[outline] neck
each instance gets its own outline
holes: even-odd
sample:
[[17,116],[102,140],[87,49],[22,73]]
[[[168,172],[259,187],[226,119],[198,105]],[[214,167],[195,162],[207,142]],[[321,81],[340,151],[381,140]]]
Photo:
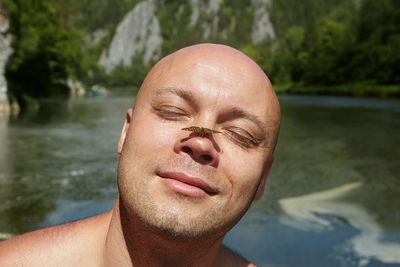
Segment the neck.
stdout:
[[104,261],[106,266],[212,266],[219,252],[222,243],[223,237],[217,238],[205,238],[193,240],[177,240],[169,236],[166,236],[156,232],[145,225],[139,220],[133,216],[129,216],[127,211],[121,203],[118,196],[113,212],[107,235],[104,253]]

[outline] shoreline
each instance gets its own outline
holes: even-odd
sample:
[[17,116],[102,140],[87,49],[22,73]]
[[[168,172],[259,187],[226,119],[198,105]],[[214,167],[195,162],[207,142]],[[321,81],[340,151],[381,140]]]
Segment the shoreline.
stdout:
[[273,87],[276,93],[283,94],[290,94],[313,95],[342,96],[370,97],[389,98],[400,98],[400,85],[386,85],[364,84],[348,84],[329,86],[324,86],[312,85],[308,86],[291,84],[274,84]]

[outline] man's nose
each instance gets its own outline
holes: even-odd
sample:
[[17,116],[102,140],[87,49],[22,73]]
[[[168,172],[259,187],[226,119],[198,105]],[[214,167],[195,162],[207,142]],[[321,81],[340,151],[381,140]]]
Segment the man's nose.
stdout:
[[192,159],[201,164],[206,165],[214,165],[218,164],[219,156],[217,145],[216,145],[211,136],[193,136],[191,135],[186,138],[179,140],[176,144],[174,149],[176,153],[184,153],[190,155]]

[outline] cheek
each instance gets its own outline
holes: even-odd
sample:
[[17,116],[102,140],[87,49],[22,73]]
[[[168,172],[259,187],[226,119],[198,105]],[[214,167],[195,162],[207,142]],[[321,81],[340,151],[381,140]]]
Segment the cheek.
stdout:
[[257,187],[262,174],[262,163],[259,157],[253,157],[237,155],[236,157],[231,157],[225,160],[227,164],[225,168],[227,176],[231,185],[232,198],[237,200],[238,199],[245,202],[251,199]]
[[127,187],[133,187],[136,181],[141,181],[140,177],[146,177],[152,174],[157,163],[157,159],[165,158],[169,152],[167,151],[172,151],[173,145],[173,139],[170,132],[166,129],[157,124],[157,120],[155,120],[148,115],[147,117],[141,116],[136,116],[131,122],[130,128],[127,134],[121,155],[119,167],[119,172],[121,172],[120,182]]
[[155,118],[151,115],[146,115],[148,116],[132,120],[131,128],[128,137],[132,142],[135,150],[142,155],[150,155],[158,151],[165,151],[173,147],[174,140],[174,136],[176,136],[176,132],[180,129],[177,125],[163,123],[160,119]]

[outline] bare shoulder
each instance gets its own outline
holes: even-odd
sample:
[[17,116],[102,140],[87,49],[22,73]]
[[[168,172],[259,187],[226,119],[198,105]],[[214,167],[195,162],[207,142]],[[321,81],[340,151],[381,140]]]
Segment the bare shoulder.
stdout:
[[94,245],[94,248],[101,238],[101,233],[106,231],[104,227],[110,215],[110,211],[96,216],[70,223],[43,229],[20,235],[6,241],[0,242],[0,266],[41,266],[45,263],[50,265],[53,263],[60,265],[59,263],[71,262],[71,257],[81,255],[85,251],[91,254],[88,248]]
[[217,266],[226,266],[245,267],[257,267],[256,265],[250,262],[242,256],[235,252],[229,248],[223,245],[220,249],[217,259],[214,265]]

